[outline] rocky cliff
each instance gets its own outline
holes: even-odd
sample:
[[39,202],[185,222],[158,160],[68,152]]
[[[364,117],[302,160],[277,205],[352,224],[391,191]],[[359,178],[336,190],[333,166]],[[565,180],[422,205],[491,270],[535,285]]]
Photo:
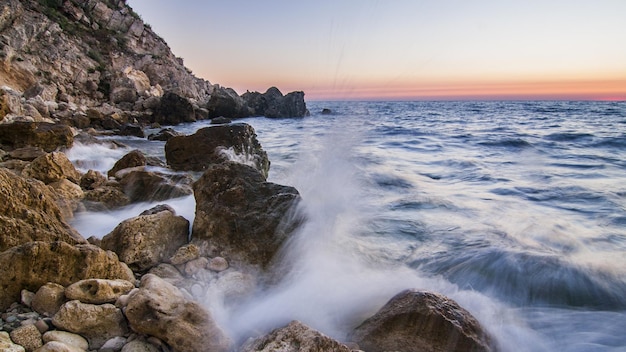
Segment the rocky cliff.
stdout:
[[[175,56],[165,42],[122,0],[0,0],[0,121],[5,123],[17,120],[63,122],[79,127],[98,127],[113,129],[126,122],[153,122],[153,111],[159,110],[164,93],[174,94],[188,100],[193,110],[193,119],[208,118],[212,109],[209,99],[217,86],[195,76],[184,65],[182,59]],[[235,118],[257,114],[237,94],[225,104],[239,104]],[[294,115],[305,115],[303,110]],[[223,109],[223,99],[219,108]]]

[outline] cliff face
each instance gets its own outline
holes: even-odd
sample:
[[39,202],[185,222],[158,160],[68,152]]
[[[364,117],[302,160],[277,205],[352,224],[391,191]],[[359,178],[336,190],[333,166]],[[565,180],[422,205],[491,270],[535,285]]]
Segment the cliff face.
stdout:
[[[183,64],[182,59],[175,57],[166,43],[122,0],[0,0],[0,82],[5,95],[0,101],[0,120],[8,113],[29,116],[30,105],[40,112],[41,101],[73,104],[90,107],[108,103],[126,110],[141,108],[145,100],[162,95],[164,91],[170,91],[200,104],[207,101],[213,87],[208,81],[195,77]],[[15,101],[20,94],[26,100],[38,97],[39,103],[19,104]],[[47,103],[48,110],[55,104]]]

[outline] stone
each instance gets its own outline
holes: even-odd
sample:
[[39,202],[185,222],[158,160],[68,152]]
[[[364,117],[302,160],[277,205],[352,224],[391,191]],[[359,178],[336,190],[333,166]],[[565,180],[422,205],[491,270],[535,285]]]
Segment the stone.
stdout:
[[181,273],[174,265],[169,264],[165,263],[162,263],[150,269],[149,273],[157,276],[171,284],[179,288],[185,280],[184,276]]
[[229,351],[232,346],[232,342],[216,324],[208,312],[197,302],[186,298],[179,289],[155,275],[147,274],[142,277],[140,287],[129,299],[125,312],[131,328],[138,333],[154,336],[164,341],[177,351],[198,352],[210,351],[221,352]]
[[185,274],[188,276],[192,276],[203,270],[207,267],[209,260],[205,257],[200,257],[198,258],[185,263],[184,270]]
[[176,174],[168,174],[157,172],[127,169],[130,172],[120,175],[123,171],[119,172],[120,181],[124,194],[133,202],[161,201],[191,195],[193,192],[191,186],[193,180],[190,175]]
[[250,166],[229,162],[211,166],[193,186],[196,203],[196,214],[192,231],[192,242],[202,248],[208,248],[209,256],[223,256],[249,264],[265,267],[270,263],[282,244],[298,226],[301,220],[294,218],[289,220],[287,216],[300,199],[298,191],[292,187],[266,182],[262,174]]
[[230,271],[220,276],[214,284],[217,291],[221,293],[226,302],[238,301],[251,295],[255,290],[257,286],[256,278],[253,275],[237,271]]
[[79,183],[80,187],[85,190],[93,190],[105,184],[107,180],[103,174],[98,171],[90,169],[84,174],[82,176]]
[[40,181],[25,178],[17,175],[7,169],[0,168],[0,228],[4,229],[0,238],[0,251],[4,251],[12,247],[17,246],[33,241],[45,241],[49,242],[61,240],[71,244],[86,243],[85,239],[65,222],[63,215],[56,202],[57,196]]
[[21,326],[10,332],[11,340],[17,344],[23,346],[27,352],[31,352],[35,350],[43,345],[42,336],[38,329],[32,324]]
[[112,279],[121,279],[134,282],[134,275],[127,265],[119,261],[117,255],[110,251],[106,251],[90,244],[71,245],[61,241],[55,242],[30,242],[10,249],[0,253],[0,310],[6,309],[11,303],[19,300],[20,290],[25,289],[34,291],[49,282],[53,282],[66,286],[83,279],[93,278]]
[[48,184],[62,180],[67,179],[72,182],[78,184],[81,176],[74,166],[64,153],[58,152],[54,152],[40,156],[33,161],[22,171],[22,176],[34,178],[40,180],[46,184]]
[[77,334],[65,331],[57,330],[52,330],[54,331],[49,331],[43,334],[43,339],[44,343],[48,343],[54,341],[61,342],[68,346],[72,346],[80,350],[84,351],[88,350],[89,346],[87,340],[81,336]]
[[348,352],[352,351],[349,347],[307,326],[298,321],[292,321],[287,326],[274,330],[265,336],[257,338],[245,344],[241,348],[240,352],[317,352],[321,351]]
[[0,350],[4,352],[25,352],[25,350],[23,346],[16,344],[12,341],[8,332],[4,331],[0,331]]
[[84,337],[88,340],[90,349],[99,349],[108,339],[118,336],[124,336],[128,331],[128,327],[122,311],[118,308],[111,304],[94,305],[83,303],[77,300],[66,302],[57,313],[53,317],[52,323],[59,329],[78,334]]
[[321,112],[322,115],[330,115],[332,114],[332,110],[328,108],[323,108]]
[[123,136],[132,136],[140,138],[145,138],[145,134],[142,127],[136,124],[132,124],[129,123],[125,124],[120,127],[118,135]]
[[73,135],[71,127],[59,124],[30,122],[15,122],[10,124],[0,124],[0,144],[6,145],[15,148],[25,147],[30,146],[39,147],[49,153],[61,148],[70,148],[73,144]]
[[34,297],[35,293],[31,291],[26,290],[22,290],[21,293],[21,297],[20,301],[23,305],[27,307],[31,307],[32,301]]
[[33,298],[32,305],[33,310],[45,316],[53,316],[65,302],[65,286],[50,282],[43,285],[38,289]]
[[221,116],[219,117],[218,117],[211,119],[210,123],[213,125],[218,124],[228,124],[232,123],[232,120],[228,118]]
[[84,197],[84,193],[80,186],[66,179],[63,179],[47,185],[53,190],[57,197],[56,202],[60,209],[64,218],[69,219],[73,217],[73,213],[80,208],[81,202]]
[[178,265],[186,263],[190,261],[198,258],[200,254],[200,250],[196,245],[192,244],[186,244],[186,245],[179,247],[174,254],[170,259],[169,262],[174,265]]
[[196,121],[194,109],[189,100],[173,92],[166,92],[161,98],[159,105],[154,109],[153,116],[153,121],[162,125],[176,125],[185,122],[194,122]]
[[229,265],[228,261],[225,258],[221,257],[215,257],[211,259],[210,259],[209,263],[207,267],[208,269],[216,272],[220,272],[225,270],[228,269]]
[[37,350],[36,352],[84,352],[87,350],[85,349],[81,349],[67,344],[59,341],[50,341]]
[[263,94],[256,92],[245,92],[242,96],[247,105],[251,108],[253,116],[263,116],[271,118],[303,117],[308,115],[308,111],[304,99],[304,92],[300,91],[291,92],[284,96],[277,87],[271,87]]
[[127,344],[128,340],[127,338],[120,336],[116,336],[106,341],[103,345],[98,351],[99,352],[116,352],[121,351],[126,344]]
[[166,210],[155,214],[143,215],[128,219],[119,224],[112,232],[103,237],[101,246],[118,254],[119,258],[135,271],[145,271],[171,257],[179,247],[187,244],[189,232],[189,221],[181,216],[177,216],[172,211]]
[[120,188],[116,187],[105,186],[103,187],[99,187],[95,189],[86,191],[84,193],[84,201],[87,208],[100,210],[113,209],[128,205],[131,201],[130,199]]
[[139,340],[133,340],[125,345],[122,349],[121,352],[160,352],[160,349],[150,343]]
[[244,99],[237,94],[233,89],[222,87],[215,87],[211,95],[207,105],[207,108],[209,112],[209,118],[224,117],[233,119],[236,118],[241,118],[251,116],[251,110],[246,103]]
[[267,177],[269,171],[270,163],[266,153],[262,148],[256,137],[253,127],[247,124],[240,123],[236,124],[213,126],[199,129],[194,135],[175,137],[168,140],[165,147],[165,151],[167,163],[175,170],[202,171],[217,163],[236,160],[254,167]]
[[113,303],[121,296],[128,293],[135,287],[134,283],[124,280],[85,279],[72,284],[65,289],[65,295],[68,300],[78,300],[84,303],[96,304]]
[[148,135],[148,140],[162,141],[166,141],[172,138],[172,137],[181,136],[185,135],[181,133],[176,131],[171,128],[164,128],[166,129],[162,129],[158,132],[153,134]]
[[133,150],[128,153],[115,163],[113,167],[107,172],[107,177],[115,177],[116,173],[121,170],[134,167],[147,165],[147,160],[145,155],[141,151],[137,150]]
[[8,154],[10,158],[15,159],[27,161],[32,161],[41,156],[47,154],[44,150],[39,147],[29,146],[26,147],[18,148],[9,152]]
[[355,329],[350,338],[366,351],[377,352],[396,350],[409,352],[426,351],[492,351],[496,350],[491,341],[490,337],[473,316],[454,301],[440,294],[425,291],[411,290],[405,290],[395,296],[373,316],[367,319]]

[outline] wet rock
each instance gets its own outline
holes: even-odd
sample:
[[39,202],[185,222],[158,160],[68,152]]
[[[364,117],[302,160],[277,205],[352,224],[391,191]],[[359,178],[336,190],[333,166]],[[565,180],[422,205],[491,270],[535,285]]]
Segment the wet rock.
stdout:
[[140,170],[131,171],[122,175],[118,174],[121,177],[120,184],[123,188],[124,193],[128,196],[131,202],[152,201],[160,201],[189,195],[193,192],[191,186],[193,180],[189,175],[173,174],[169,174]]
[[32,305],[33,310],[45,316],[53,316],[65,302],[65,290],[64,286],[50,282],[43,285],[38,289],[33,298]]
[[65,289],[65,295],[68,300],[78,300],[84,303],[96,304],[113,303],[121,296],[128,293],[135,287],[133,283],[125,280],[85,279],[72,284]]
[[226,270],[229,266],[228,262],[225,258],[221,257],[215,257],[210,260],[208,265],[207,267],[208,269],[213,271],[220,272]]
[[218,278],[214,284],[214,288],[218,292],[220,292],[223,297],[224,301],[228,302],[237,301],[247,297],[253,293],[257,286],[256,278],[253,275],[237,271],[231,271],[225,273]]
[[23,346],[27,352],[31,352],[35,350],[43,345],[42,340],[42,336],[38,329],[32,324],[28,325],[21,326],[11,331],[10,336],[12,341],[19,345]]
[[322,109],[321,114],[324,115],[330,115],[332,114],[332,110],[327,108],[323,108],[325,109]]
[[303,117],[308,115],[308,111],[304,99],[304,93],[300,91],[288,93],[285,97],[277,87],[271,87],[263,94],[256,92],[245,92],[242,96],[247,105],[251,108],[253,116],[265,116],[271,118]]
[[16,122],[9,124],[0,124],[0,144],[6,145],[15,148],[30,146],[39,147],[48,152],[52,152],[60,148],[70,148],[73,144],[73,134],[71,128],[67,126],[59,124],[30,122]]
[[187,299],[177,288],[156,276],[151,274],[147,274],[142,277],[140,289],[130,296],[125,312],[132,329],[139,333],[154,336],[169,344],[174,350],[192,352],[217,351],[229,351],[232,345],[231,341],[215,323],[208,312],[197,302]]
[[491,351],[495,350],[487,333],[473,316],[451,299],[435,293],[413,290],[405,290],[394,297],[373,316],[367,319],[355,329],[351,337],[361,348],[369,352],[378,352],[394,350],[411,352],[424,351]]
[[244,99],[237,94],[233,89],[222,87],[215,87],[211,95],[207,105],[207,108],[209,112],[209,118],[224,117],[233,119],[251,116],[251,110],[246,103]]
[[78,334],[84,337],[88,340],[90,349],[98,349],[109,339],[116,336],[124,336],[128,331],[128,327],[122,311],[118,308],[111,304],[94,305],[82,303],[77,300],[66,302],[54,316],[52,322],[59,329]]
[[99,172],[94,170],[90,169],[82,176],[79,182],[80,187],[85,190],[92,190],[100,187],[105,184],[107,180],[105,176]]
[[147,165],[147,160],[145,155],[141,151],[137,150],[133,150],[128,153],[115,163],[113,167],[107,172],[107,177],[115,177],[116,173],[121,170],[129,168],[133,168],[139,166],[143,166]]
[[180,287],[185,280],[184,276],[181,273],[175,266],[170,264],[163,263],[150,269],[149,273],[157,276],[175,286]]
[[48,282],[55,282],[61,285],[66,286],[83,279],[92,278],[134,280],[134,274],[125,264],[119,261],[115,253],[103,250],[90,244],[71,245],[61,241],[55,242],[30,242],[10,249],[0,253],[0,310],[5,309],[13,302],[19,300],[20,290],[25,289],[34,291]]
[[86,243],[85,239],[65,222],[61,211],[56,203],[57,196],[41,182],[19,176],[4,168],[0,168],[0,226],[3,230],[3,234],[0,238],[0,251],[32,241],[54,241],[61,240],[73,244]]
[[192,244],[188,244],[178,248],[174,254],[170,259],[170,263],[174,265],[178,265],[186,263],[190,261],[198,258],[200,254],[200,250],[196,245]]
[[241,162],[257,168],[266,178],[269,171],[270,163],[266,153],[262,148],[256,137],[254,129],[249,124],[233,124],[227,125],[215,126],[199,129],[194,135],[175,137],[166,142],[165,151],[167,163],[175,170],[202,171],[214,164],[236,159]]
[[241,348],[241,352],[315,352],[322,351],[345,352],[351,352],[350,348],[343,344],[305,325],[298,321],[292,321],[287,326],[274,330],[267,335],[248,342]]
[[131,202],[130,198],[121,190],[121,186],[117,187],[111,186],[103,186],[92,190],[84,191],[84,198],[86,209],[97,210],[104,210],[118,208],[130,204]]
[[56,330],[52,331],[49,331],[43,334],[43,340],[46,344],[54,341],[62,343],[67,346],[71,346],[79,350],[84,351],[88,350],[89,346],[87,340],[80,335],[64,331]]
[[184,271],[187,276],[192,276],[196,274],[207,267],[209,260],[205,257],[199,257],[199,258],[186,262],[184,266]]
[[286,218],[292,207],[299,201],[299,193],[295,188],[266,182],[263,176],[254,168],[239,163],[224,163],[210,167],[194,185],[194,194],[196,201],[196,216],[193,224],[192,242],[202,248],[209,248],[209,256],[224,256],[253,265],[267,266],[283,243],[297,226],[298,222]]
[[22,171],[22,176],[38,179],[47,184],[65,179],[78,184],[81,176],[74,166],[64,153],[54,152],[39,157],[34,160]]
[[228,124],[232,123],[232,120],[228,118],[221,116],[219,117],[218,117],[211,119],[210,123],[213,124]]
[[125,124],[120,127],[118,135],[123,136],[132,136],[141,138],[145,138],[145,134],[142,127],[138,125],[134,124]]
[[173,92],[166,92],[161,98],[159,105],[154,109],[153,116],[153,121],[162,125],[174,125],[185,122],[195,122],[196,120],[194,109],[189,100]]
[[11,339],[9,333],[5,331],[0,331],[0,350],[4,352],[25,352],[25,351],[24,347],[14,343]]
[[172,211],[166,210],[150,215],[141,215],[124,221],[102,239],[102,248],[110,250],[118,254],[121,261],[127,263],[129,267],[136,271],[144,271],[170,258],[178,248],[186,244],[188,240],[189,228],[189,222],[181,216],[177,216]]
[[181,133],[174,130],[170,128],[165,128],[154,134],[150,134],[148,137],[148,140],[165,141],[177,136],[181,136],[185,135]]

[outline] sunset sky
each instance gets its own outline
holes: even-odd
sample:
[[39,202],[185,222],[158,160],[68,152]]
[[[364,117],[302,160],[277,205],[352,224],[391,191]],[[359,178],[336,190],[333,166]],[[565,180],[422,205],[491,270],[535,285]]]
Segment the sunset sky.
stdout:
[[215,1],[127,0],[128,4],[161,36],[196,75],[223,86],[231,87],[241,94],[247,90],[263,92],[271,86],[276,86],[284,93],[295,90],[305,90],[307,100],[404,99],[581,99],[626,100],[626,0],[531,0],[525,1],[447,0],[429,1],[407,0],[374,1],[366,0],[328,0],[306,1],[280,0],[227,0]]

